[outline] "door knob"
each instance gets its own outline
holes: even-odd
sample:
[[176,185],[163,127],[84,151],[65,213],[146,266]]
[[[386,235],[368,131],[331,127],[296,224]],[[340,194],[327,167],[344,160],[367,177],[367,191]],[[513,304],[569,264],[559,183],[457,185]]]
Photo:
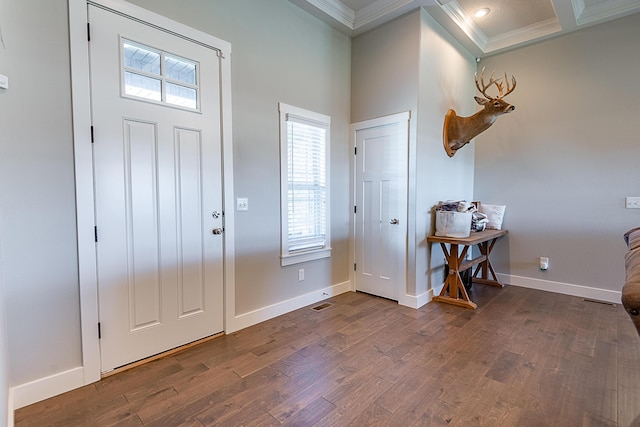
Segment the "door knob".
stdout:
[[395,225],[399,224],[399,220],[394,218],[395,219],[391,219],[390,222],[391,225]]
[[223,233],[223,229],[221,228],[214,228],[212,231],[214,235],[221,235]]

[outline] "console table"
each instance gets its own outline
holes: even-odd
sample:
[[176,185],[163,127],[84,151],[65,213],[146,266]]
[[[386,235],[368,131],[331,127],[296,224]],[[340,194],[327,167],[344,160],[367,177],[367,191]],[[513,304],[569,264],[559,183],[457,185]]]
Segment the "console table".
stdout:
[[[472,282],[480,283],[500,287],[504,286],[498,279],[490,261],[489,256],[496,241],[501,237],[507,234],[508,230],[487,230],[480,232],[472,232],[468,238],[457,238],[437,236],[427,236],[427,243],[440,243],[449,267],[449,272],[439,296],[434,297],[433,300],[452,304],[472,309],[478,308],[476,304],[471,301],[460,276],[461,272],[473,267],[477,266],[472,276]],[[481,255],[471,260],[466,260],[467,252],[474,245],[478,245]]]

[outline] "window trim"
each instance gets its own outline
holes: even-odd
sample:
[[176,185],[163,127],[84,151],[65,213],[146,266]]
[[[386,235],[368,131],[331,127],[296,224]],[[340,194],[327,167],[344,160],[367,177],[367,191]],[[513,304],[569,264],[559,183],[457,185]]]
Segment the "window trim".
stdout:
[[[329,257],[331,256],[330,184],[330,130],[331,120],[329,116],[307,110],[280,102],[278,106],[280,122],[280,147],[281,209],[280,213],[281,229],[281,266],[286,266]],[[326,209],[326,225],[325,245],[321,248],[289,252],[288,247],[288,189],[289,185],[288,178],[288,133],[287,128],[288,116],[300,121],[325,126],[327,130],[325,139]]]

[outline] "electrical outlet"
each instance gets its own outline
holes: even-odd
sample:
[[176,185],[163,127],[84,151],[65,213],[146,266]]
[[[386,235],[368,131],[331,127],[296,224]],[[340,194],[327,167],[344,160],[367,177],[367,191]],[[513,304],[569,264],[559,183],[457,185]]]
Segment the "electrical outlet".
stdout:
[[640,197],[626,197],[625,200],[625,208],[630,209],[640,209]]
[[237,198],[236,201],[236,211],[247,211],[249,210],[248,205],[248,198]]
[[304,281],[304,269],[299,269],[298,272],[298,281]]
[[539,262],[540,271],[541,270],[547,270],[549,266],[549,258],[547,257],[540,257]]

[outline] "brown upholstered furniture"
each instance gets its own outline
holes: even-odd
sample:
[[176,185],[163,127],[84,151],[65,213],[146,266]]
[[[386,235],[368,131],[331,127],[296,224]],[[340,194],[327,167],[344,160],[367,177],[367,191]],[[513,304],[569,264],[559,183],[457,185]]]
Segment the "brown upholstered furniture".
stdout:
[[638,332],[640,335],[640,227],[631,230],[625,233],[624,237],[629,249],[625,256],[626,278],[622,291],[622,304],[633,321]]

